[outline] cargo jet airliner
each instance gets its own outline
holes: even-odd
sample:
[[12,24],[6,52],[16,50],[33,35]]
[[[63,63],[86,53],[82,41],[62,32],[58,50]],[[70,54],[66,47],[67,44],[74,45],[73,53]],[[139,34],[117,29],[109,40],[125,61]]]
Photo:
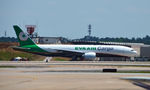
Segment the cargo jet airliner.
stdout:
[[54,57],[60,56],[63,57],[71,57],[75,59],[78,57],[80,58],[89,59],[93,59],[97,57],[102,57],[109,56],[114,57],[112,56],[127,57],[134,57],[137,53],[136,51],[129,47],[122,46],[108,45],[67,45],[51,44],[36,44],[31,40],[29,36],[24,33],[17,25],[15,25],[13,26],[17,36],[20,46],[16,46],[12,48],[16,50],[17,50],[31,53],[45,56]]

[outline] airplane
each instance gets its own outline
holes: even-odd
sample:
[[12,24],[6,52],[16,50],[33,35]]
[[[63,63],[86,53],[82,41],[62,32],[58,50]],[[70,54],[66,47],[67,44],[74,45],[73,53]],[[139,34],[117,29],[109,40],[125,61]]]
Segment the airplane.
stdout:
[[41,55],[49,57],[70,57],[75,60],[75,59],[80,58],[88,59],[91,60],[95,59],[97,57],[129,57],[133,57],[137,55],[137,52],[132,48],[124,46],[108,45],[72,45],[54,44],[37,44],[34,42],[32,40],[27,34],[23,32],[19,26],[15,25],[13,27],[15,31],[20,45],[12,47],[13,49],[25,52]]

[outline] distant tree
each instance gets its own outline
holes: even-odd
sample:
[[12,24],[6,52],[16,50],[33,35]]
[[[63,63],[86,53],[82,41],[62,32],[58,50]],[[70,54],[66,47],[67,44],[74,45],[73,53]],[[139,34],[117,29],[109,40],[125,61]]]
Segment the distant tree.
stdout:
[[18,42],[18,40],[16,38],[12,37],[0,37],[0,42]]
[[89,41],[99,41],[112,42],[126,42],[135,43],[139,43],[150,44],[150,36],[148,35],[146,35],[146,36],[142,38],[138,37],[139,38],[134,38],[134,37],[130,39],[126,37],[125,38],[123,37],[117,38],[119,37],[115,38],[105,37],[106,38],[101,38],[90,36],[85,36],[85,37],[80,39],[76,39],[76,40]]

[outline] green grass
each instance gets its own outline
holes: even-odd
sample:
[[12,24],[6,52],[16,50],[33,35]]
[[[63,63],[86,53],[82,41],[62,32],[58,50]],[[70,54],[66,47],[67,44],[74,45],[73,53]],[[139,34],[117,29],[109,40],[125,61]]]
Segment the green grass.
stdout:
[[27,53],[16,52],[6,51],[0,51],[0,60],[10,60],[11,58],[18,57],[18,56],[21,57],[26,57],[30,59],[32,59],[32,55]]
[[0,68],[16,68],[16,66],[0,66]]
[[67,61],[65,59],[61,58],[54,58],[54,61]]
[[140,70],[142,71],[117,71],[117,73],[150,73],[150,71],[144,71]]
[[0,61],[3,61],[1,60],[5,61],[4,60],[7,61],[11,60],[12,58],[17,57],[28,58],[30,60],[36,60],[34,61],[44,60],[45,57],[44,56],[36,55],[29,53],[22,52],[14,50],[9,46],[16,46],[19,44],[17,43],[13,43],[5,42],[1,42],[0,45]]
[[12,48],[9,48],[5,49],[1,49],[0,52],[0,60],[3,61],[1,60],[10,61],[12,58],[17,57],[29,58],[29,60],[42,60],[46,57],[38,56],[40,55],[36,55],[29,53],[21,52],[10,49]]

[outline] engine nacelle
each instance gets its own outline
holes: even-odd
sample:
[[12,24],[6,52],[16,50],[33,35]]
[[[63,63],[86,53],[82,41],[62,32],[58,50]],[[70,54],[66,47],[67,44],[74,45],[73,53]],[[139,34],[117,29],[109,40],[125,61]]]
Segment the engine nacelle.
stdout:
[[94,60],[96,57],[96,53],[94,52],[90,52],[83,54],[83,58],[89,60]]

